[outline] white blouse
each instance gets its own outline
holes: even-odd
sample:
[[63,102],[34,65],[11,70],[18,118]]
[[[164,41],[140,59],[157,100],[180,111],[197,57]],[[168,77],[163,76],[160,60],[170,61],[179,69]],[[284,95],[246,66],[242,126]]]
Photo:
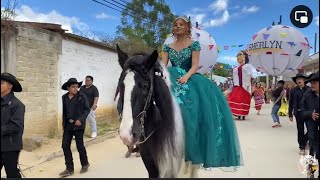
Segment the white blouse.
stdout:
[[[249,94],[253,93],[251,91],[251,78],[255,75],[253,74],[254,70],[254,67],[250,64],[246,64],[242,66],[242,86]],[[238,66],[233,69],[233,80],[234,86],[240,86],[240,81],[238,73],[238,70],[239,66]]]

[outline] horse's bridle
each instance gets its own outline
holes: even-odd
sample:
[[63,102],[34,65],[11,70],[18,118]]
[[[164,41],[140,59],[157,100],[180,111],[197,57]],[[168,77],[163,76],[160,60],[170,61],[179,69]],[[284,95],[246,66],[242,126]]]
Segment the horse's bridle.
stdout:
[[[163,73],[161,68],[154,68],[153,74],[151,75],[150,82],[151,80],[150,87],[148,93],[147,98],[145,102],[143,110],[137,115],[137,119],[138,118],[140,117],[141,133],[142,137],[143,135],[143,139],[142,141],[138,141],[135,145],[139,145],[144,143],[152,136],[155,131],[155,128],[147,137],[145,134],[144,124],[145,122],[145,117],[147,117],[147,110],[150,105],[151,101],[152,102],[155,104],[154,95],[153,97],[154,83],[154,75],[163,77]],[[121,118],[122,120],[122,117]]]
[[138,114],[137,119],[140,115],[141,131],[141,133],[144,139],[143,140],[143,141],[135,143],[138,144],[136,145],[142,144],[148,140],[153,134],[155,132],[155,128],[146,138],[145,134],[144,125],[145,117],[147,117],[146,113],[147,109],[150,105],[150,104],[152,101],[155,105],[154,95],[153,97],[154,83],[154,76],[159,76],[163,77],[163,73],[161,68],[154,68],[153,74],[152,75],[150,79],[151,81],[150,87],[147,98],[145,103],[144,108],[142,112]]

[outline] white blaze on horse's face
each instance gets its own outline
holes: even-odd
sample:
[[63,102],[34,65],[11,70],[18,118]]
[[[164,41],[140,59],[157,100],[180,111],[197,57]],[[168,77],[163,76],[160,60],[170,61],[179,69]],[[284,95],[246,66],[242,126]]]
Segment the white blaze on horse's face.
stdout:
[[136,75],[132,72],[128,72],[123,82],[124,82],[125,87],[124,94],[123,111],[122,115],[122,119],[119,132],[120,132],[120,137],[125,145],[129,145],[131,144],[133,139],[132,132],[133,121],[132,114],[131,98],[133,89],[135,85],[135,81],[134,76]]

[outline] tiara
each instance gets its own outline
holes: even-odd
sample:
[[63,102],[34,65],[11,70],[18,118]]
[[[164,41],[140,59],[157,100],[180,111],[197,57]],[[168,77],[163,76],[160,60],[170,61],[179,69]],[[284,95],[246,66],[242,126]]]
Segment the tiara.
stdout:
[[176,18],[175,21],[178,21],[176,20],[181,19],[188,23],[190,22],[190,19],[184,16],[180,16]]

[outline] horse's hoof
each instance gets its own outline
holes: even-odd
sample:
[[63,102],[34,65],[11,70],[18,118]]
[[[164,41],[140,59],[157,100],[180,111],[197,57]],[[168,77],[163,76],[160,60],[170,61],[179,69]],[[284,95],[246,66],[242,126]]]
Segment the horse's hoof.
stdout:
[[129,149],[125,156],[125,158],[129,158],[131,155],[131,151]]
[[136,157],[141,157],[140,152],[136,152]]

